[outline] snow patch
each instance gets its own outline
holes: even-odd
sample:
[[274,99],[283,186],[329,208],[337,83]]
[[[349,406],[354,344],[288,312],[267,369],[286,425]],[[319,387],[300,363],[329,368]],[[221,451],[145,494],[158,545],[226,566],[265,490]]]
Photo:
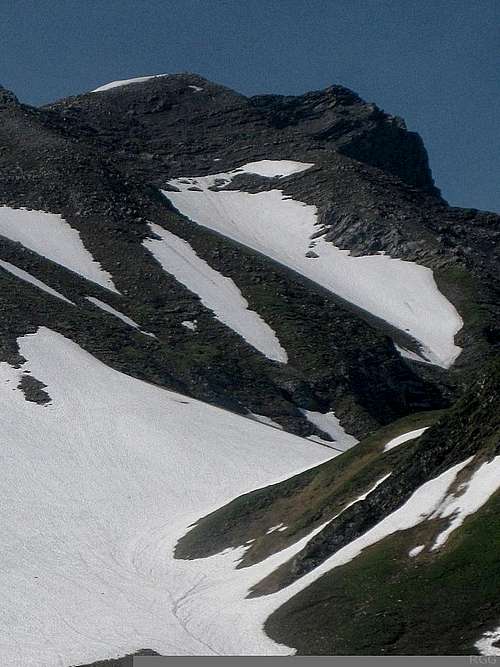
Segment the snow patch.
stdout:
[[185,320],[181,322],[181,325],[190,330],[194,332],[197,331],[197,320],[189,321],[191,320]]
[[398,345],[394,343],[395,348],[402,357],[416,362],[423,363],[432,364],[432,362],[420,355],[412,351]]
[[406,442],[417,438],[421,436],[429,427],[425,427],[423,428],[417,429],[400,435],[392,439],[388,442],[386,444],[383,451],[385,452],[390,450]]
[[413,558],[414,557],[418,556],[425,548],[425,545],[418,545],[410,550],[408,555]]
[[475,643],[475,647],[479,650],[480,655],[485,656],[500,656],[500,646],[494,644],[500,643],[500,627],[499,627],[493,631],[489,631],[484,633],[482,637]]
[[314,163],[306,163],[289,160],[262,160],[245,164],[226,174],[222,175],[227,178],[232,177],[242,173],[254,174],[270,178],[279,177],[281,178],[305,171],[314,166]]
[[42,281],[36,278],[26,271],[4,260],[0,260],[0,266],[4,269],[20,279],[33,285],[49,294],[70,304],[75,305],[74,303]]
[[200,92],[204,90],[202,87],[194,85],[190,85],[187,87],[191,89],[195,92]]
[[500,487],[500,455],[492,460],[484,463],[475,471],[470,479],[459,487],[457,493],[446,497],[435,512],[430,518],[451,517],[450,522],[446,529],[441,532],[432,546],[432,550],[436,550],[445,544],[451,533],[461,526],[466,518],[479,510]]
[[332,437],[334,443],[324,440],[322,440],[316,436],[311,436],[310,439],[316,439],[313,441],[320,441],[329,446],[335,445],[335,447],[341,451],[345,451],[360,442],[355,437],[347,433],[341,425],[334,412],[322,413],[301,409],[302,414],[306,417],[308,421]]
[[127,85],[142,83],[152,79],[159,78],[163,78],[169,76],[168,74],[161,74],[159,75],[154,75],[139,77],[131,79],[121,80],[114,81],[103,85],[91,91],[91,93],[102,92],[118,87],[129,86]]
[[[359,257],[350,256],[349,251],[340,249],[320,236],[314,240],[315,259],[305,256],[311,249],[311,237],[319,231],[316,207],[284,196],[281,190],[273,190],[251,194],[243,191],[209,189],[228,185],[238,173],[257,173],[268,176],[284,175],[295,172],[283,165],[284,161],[262,161],[244,165],[233,171],[200,177],[178,178],[168,182],[179,191],[163,193],[181,213],[190,219],[247,246],[296,271],[350,302],[412,336],[422,346],[422,352],[432,363],[446,368],[450,366],[462,350],[454,344],[454,337],[464,324],[455,308],[438,290],[431,270],[414,263],[379,254]],[[198,187],[201,191],[187,190],[192,186]]]
[[288,358],[275,333],[257,313],[248,308],[248,303],[232,280],[216,271],[204,260],[198,256],[188,242],[155,224],[150,224],[150,229],[159,239],[145,239],[144,245],[158,261],[166,272],[170,273],[190,290],[198,295],[205,306],[213,311],[216,317],[247,341],[251,345],[271,360],[286,363]]
[[271,534],[276,531],[281,532],[283,532],[287,530],[288,526],[284,525],[282,522],[270,528],[266,531],[266,535]]
[[20,244],[38,254],[77,273],[87,279],[98,284],[111,291],[118,292],[108,272],[102,269],[99,263],[93,259],[92,254],[85,248],[77,230],[73,229],[60,215],[39,211],[20,209],[14,209],[4,206],[0,206],[0,234]]
[[[313,571],[287,588],[288,597],[303,589],[326,572],[336,567],[346,564],[356,557],[365,549],[394,533],[412,528],[431,516],[446,496],[446,492],[460,471],[469,464],[473,457],[470,458],[454,466],[435,478],[427,482],[418,488],[406,502],[405,504],[387,516],[365,533],[338,551]],[[388,477],[387,475],[380,480],[369,491],[354,502],[363,499]],[[355,503],[350,503],[343,511]],[[278,592],[276,596],[283,592]]]

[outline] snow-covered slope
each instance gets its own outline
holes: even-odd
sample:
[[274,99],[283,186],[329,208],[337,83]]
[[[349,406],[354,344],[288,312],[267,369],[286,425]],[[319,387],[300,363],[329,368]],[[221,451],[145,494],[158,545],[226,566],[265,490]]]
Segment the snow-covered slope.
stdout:
[[[256,250],[289,267],[333,292],[414,337],[422,347],[422,354],[435,364],[448,368],[461,351],[454,343],[454,336],[462,326],[462,321],[455,308],[438,290],[431,270],[417,264],[381,255],[354,257],[346,250],[341,250],[321,237],[312,240],[313,235],[322,231],[318,226],[316,207],[285,197],[281,190],[273,190],[251,194],[243,191],[209,189],[227,185],[239,173],[258,173],[269,177],[298,172],[299,168],[289,169],[289,161],[265,161],[244,165],[235,171],[202,177],[179,178],[168,182],[179,192],[165,191],[165,195],[182,214],[194,221]],[[309,168],[311,164],[304,164],[303,169]]]
[[[14,667],[56,667],[111,657],[146,647],[168,654],[203,654],[212,651],[206,645],[207,627],[197,635],[196,620],[185,616],[182,607],[200,591],[210,588],[208,599],[201,596],[200,623],[216,609],[243,599],[248,586],[247,574],[231,583],[232,558],[214,562],[213,580],[210,568],[171,559],[173,546],[192,521],[240,493],[283,478],[329,458],[328,449],[281,431],[131,378],[105,366],[68,339],[44,328],[20,339],[20,351],[27,362],[19,369],[0,363],[0,389],[3,407],[0,417],[1,445],[0,512],[2,531],[0,589],[4,602],[0,616],[0,663]],[[22,373],[27,370],[45,385],[52,402],[44,406],[28,401],[16,387]],[[264,636],[258,625],[265,651],[281,650]],[[220,637],[216,651],[231,650]]]
[[60,215],[39,211],[20,209],[13,209],[6,206],[0,206],[0,235],[19,243],[38,254],[71,270],[107,289],[117,292],[110,275],[94,259],[83,243],[78,232],[69,225]]
[[157,225],[150,224],[151,230],[157,238],[147,239],[144,243],[166,271],[172,274],[184,285],[199,296],[203,304],[212,310],[217,318],[241,336],[251,345],[272,360],[286,363],[288,358],[275,333],[259,315],[248,308],[248,304],[233,281],[211,268],[207,262],[200,258],[186,241]]

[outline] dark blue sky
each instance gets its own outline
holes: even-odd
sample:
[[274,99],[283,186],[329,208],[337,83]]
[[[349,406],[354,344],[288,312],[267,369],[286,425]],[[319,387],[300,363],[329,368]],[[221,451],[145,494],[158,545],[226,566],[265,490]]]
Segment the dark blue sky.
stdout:
[[493,0],[0,0],[0,83],[14,90],[21,100],[35,105],[85,91],[112,80],[152,74],[191,70],[246,94],[269,93],[296,94],[340,82],[389,112],[404,117],[409,128],[420,132],[427,146],[436,183],[451,204],[500,211],[500,160],[498,111],[500,107],[500,89],[498,85],[500,1]]

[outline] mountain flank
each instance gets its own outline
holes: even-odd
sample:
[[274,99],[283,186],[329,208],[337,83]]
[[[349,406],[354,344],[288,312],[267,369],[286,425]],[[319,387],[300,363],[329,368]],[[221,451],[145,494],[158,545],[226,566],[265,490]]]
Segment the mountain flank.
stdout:
[[0,388],[4,408],[0,515],[6,532],[0,580],[9,612],[1,622],[1,662],[34,665],[128,666],[138,649],[149,655],[326,655],[497,654],[500,631],[497,510],[500,484],[498,214],[449,206],[435,185],[423,141],[399,119],[339,85],[297,96],[243,95],[190,72],[119,81],[36,109],[0,86]]

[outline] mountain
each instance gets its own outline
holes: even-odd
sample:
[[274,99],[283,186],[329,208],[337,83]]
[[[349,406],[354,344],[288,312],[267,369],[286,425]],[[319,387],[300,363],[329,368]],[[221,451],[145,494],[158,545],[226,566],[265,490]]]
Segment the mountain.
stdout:
[[4,536],[0,582],[8,613],[0,622],[5,639],[0,650],[3,663],[42,666],[90,664],[146,650],[166,655],[249,654],[394,654],[495,652],[500,613],[491,582],[496,577],[498,468],[499,217],[492,213],[449,207],[434,183],[422,139],[397,119],[340,85],[294,97],[273,95],[246,97],[192,73],[123,80],[37,109],[21,103],[14,94],[0,87],[0,358],[4,476],[2,485]]

